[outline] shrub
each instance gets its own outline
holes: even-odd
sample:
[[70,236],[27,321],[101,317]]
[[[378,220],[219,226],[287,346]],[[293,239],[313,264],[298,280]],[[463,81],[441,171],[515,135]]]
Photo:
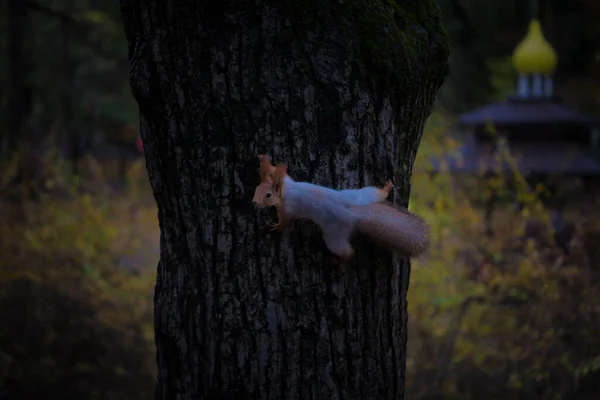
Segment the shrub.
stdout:
[[[138,163],[131,168],[126,190],[116,192],[111,181],[102,175],[103,169],[91,158],[81,163],[82,177],[77,178],[68,172],[67,164],[49,152],[43,156],[43,167],[31,190],[22,190],[29,182],[20,182],[19,186],[10,185],[11,176],[1,177],[0,216],[6,222],[0,229],[0,342],[0,398],[15,400],[67,398],[80,399],[149,399],[154,393],[155,368],[153,336],[152,292],[157,251],[152,252],[154,259],[145,265],[124,265],[123,260],[133,260],[141,248],[141,231],[157,233],[156,215],[151,202],[142,203],[139,184],[142,166]],[[15,170],[9,165],[2,169],[8,173]]]
[[[411,209],[426,216],[433,226],[433,245],[428,257],[413,262],[409,295],[409,324],[408,395],[411,399],[498,398],[580,398],[597,392],[600,373],[600,339],[598,327],[600,323],[600,279],[594,272],[600,262],[596,248],[600,234],[598,227],[586,222],[597,220],[597,213],[580,212],[585,208],[578,197],[573,197],[563,214],[569,214],[572,225],[568,240],[561,243],[553,226],[551,216],[544,202],[547,191],[543,184],[534,185],[514,168],[487,178],[428,172],[429,156],[454,149],[458,143],[447,137],[447,122],[438,115],[430,119],[413,176]],[[490,220],[486,222],[484,204],[493,195],[499,200]],[[501,159],[512,163],[511,156],[507,152]],[[491,236],[485,234],[488,224],[492,230]]]

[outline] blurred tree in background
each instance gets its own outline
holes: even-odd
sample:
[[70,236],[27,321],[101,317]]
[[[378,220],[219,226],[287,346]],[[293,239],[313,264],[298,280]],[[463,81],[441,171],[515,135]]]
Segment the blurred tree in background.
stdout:
[[[65,398],[97,399],[148,398],[154,393],[155,369],[151,303],[158,249],[156,210],[141,161],[124,163],[134,153],[138,133],[137,106],[130,93],[127,51],[118,2],[94,0],[8,0],[0,4],[0,189],[0,217],[4,221],[0,238],[0,399]],[[510,58],[515,45],[523,38],[536,4],[519,0],[438,0],[452,45],[450,71],[424,135],[413,179],[411,209],[424,214],[435,228],[434,244],[428,257],[413,262],[409,295],[409,351],[407,399],[484,399],[488,398],[597,399],[600,363],[599,302],[600,228],[597,204],[584,186],[570,196],[569,216],[575,232],[565,247],[557,244],[552,218],[542,204],[546,190],[517,179],[516,191],[523,200],[520,210],[505,201],[492,219],[494,236],[483,235],[485,214],[480,202],[493,190],[501,194],[507,186],[505,174],[483,184],[481,177],[431,173],[428,157],[460,145],[450,134],[454,115],[505,96],[514,89],[516,75]],[[559,66],[554,76],[557,93],[577,109],[600,117],[600,3],[596,0],[540,0],[536,3],[545,36],[558,53]],[[577,185],[565,178],[563,187]]]
[[35,157],[45,150],[56,147],[62,155],[70,159],[75,170],[82,155],[93,150],[100,154],[113,154],[123,148],[132,149],[137,137],[137,108],[130,94],[127,75],[128,65],[125,42],[117,3],[89,0],[52,0],[48,1],[8,0],[0,18],[0,26],[6,34],[0,36],[0,44],[6,55],[0,63],[0,85],[8,89],[2,93],[1,103],[2,155],[9,156],[24,146],[28,149],[23,160],[29,168],[35,168]]

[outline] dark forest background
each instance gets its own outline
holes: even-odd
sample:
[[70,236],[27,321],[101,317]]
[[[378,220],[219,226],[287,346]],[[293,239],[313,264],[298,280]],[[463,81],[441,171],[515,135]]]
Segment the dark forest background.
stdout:
[[[118,1],[97,0],[5,0],[0,8],[0,127],[0,219],[0,364],[0,399],[66,398],[97,399],[147,399],[154,395],[155,368],[152,313],[153,282],[158,255],[158,224],[139,142],[137,106],[130,93],[127,51]],[[461,144],[451,132],[458,114],[503,98],[515,89],[516,76],[511,59],[513,49],[523,37],[532,16],[539,15],[545,36],[557,52],[556,91],[568,105],[591,116],[600,118],[600,3],[595,0],[551,0],[532,2],[517,0],[438,0],[451,41],[450,72],[426,128],[413,181],[411,208],[434,222],[434,244],[428,256],[413,263],[409,296],[408,399],[472,399],[495,398],[596,399],[600,391],[600,224],[594,192],[569,177],[564,179],[566,205],[562,222],[570,227],[568,241],[557,240],[558,227],[543,203],[543,186],[533,188],[517,170],[510,172],[523,206],[517,210],[508,201],[496,209],[493,237],[481,235],[486,215],[482,199],[490,194],[480,189],[478,178],[429,173],[429,157]],[[506,176],[498,175],[492,184],[498,190],[506,186]]]

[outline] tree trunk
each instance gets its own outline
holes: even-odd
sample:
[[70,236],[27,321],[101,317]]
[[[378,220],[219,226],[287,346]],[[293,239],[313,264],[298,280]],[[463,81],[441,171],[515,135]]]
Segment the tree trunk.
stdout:
[[122,0],[121,5],[129,47],[132,91],[138,103],[148,172],[158,208],[161,231],[161,251],[155,295],[155,317],[158,371],[157,399],[403,399],[404,386],[409,260],[394,256],[358,235],[353,241],[357,256],[345,269],[333,264],[318,228],[311,221],[298,221],[282,234],[265,230],[275,215],[254,211],[251,200],[258,178],[257,153],[269,152],[276,161],[289,161],[289,173],[295,178],[338,188],[355,188],[392,178],[397,186],[393,196],[396,203],[407,205],[412,167],[425,121],[447,70],[448,46],[435,1],[339,0],[174,1]]
[[72,56],[72,44],[70,28],[68,25],[68,21],[64,15],[60,20],[62,40],[62,66],[63,70],[62,83],[62,103],[63,125],[64,134],[58,138],[60,144],[64,144],[65,154],[70,159],[71,165],[71,170],[75,176],[78,174],[78,167],[80,156],[79,150],[80,148],[79,131],[74,127],[73,108],[73,96],[72,92],[75,85],[75,70],[76,66]]
[[8,99],[8,117],[7,128],[2,145],[2,149],[7,158],[12,156],[19,148],[23,142],[27,143],[29,136],[28,124],[31,112],[31,86],[29,82],[31,65],[30,54],[25,46],[26,42],[25,36],[30,30],[29,11],[27,5],[19,0],[9,0],[8,5]]

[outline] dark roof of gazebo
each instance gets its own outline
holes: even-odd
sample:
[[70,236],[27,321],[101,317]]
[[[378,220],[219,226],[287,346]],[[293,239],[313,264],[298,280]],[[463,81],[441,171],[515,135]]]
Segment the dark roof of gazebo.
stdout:
[[458,125],[471,126],[483,125],[490,123],[498,125],[554,124],[559,123],[563,124],[584,125],[595,125],[599,123],[598,119],[591,118],[570,108],[557,99],[543,99],[527,100],[515,97],[481,107],[469,112],[461,115],[458,120]]
[[[541,143],[517,143],[510,145],[511,155],[515,160],[518,170],[523,173],[538,173],[547,174],[558,173],[582,175],[600,175],[600,157],[591,150],[583,147],[566,145],[559,143],[543,142]],[[440,157],[436,157],[431,160],[434,171],[440,171],[441,162],[447,163],[449,172],[477,173],[497,170],[496,166],[497,162],[490,147],[479,147],[474,140],[468,140],[465,144],[458,148],[455,157],[447,154]],[[504,164],[502,170],[509,170],[508,164]]]

